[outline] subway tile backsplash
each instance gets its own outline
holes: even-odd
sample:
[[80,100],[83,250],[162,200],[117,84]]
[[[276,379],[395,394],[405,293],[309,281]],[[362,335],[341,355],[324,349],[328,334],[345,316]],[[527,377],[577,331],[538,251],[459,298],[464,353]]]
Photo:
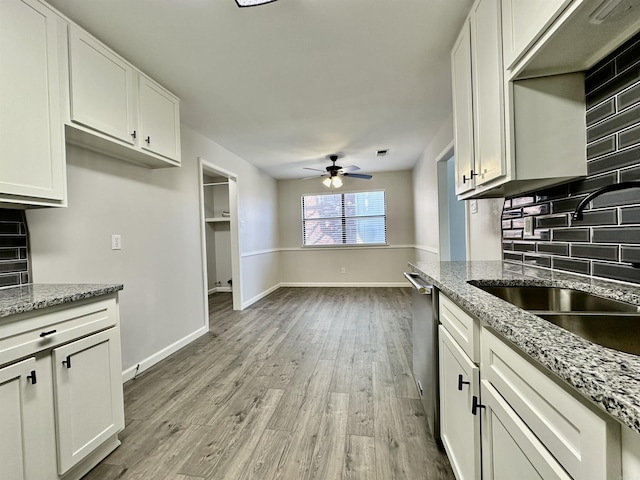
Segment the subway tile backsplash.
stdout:
[[28,248],[28,233],[25,215],[23,210],[0,209],[0,288],[20,285],[29,283],[30,279],[30,264]]
[[[510,263],[525,264],[640,284],[640,188],[607,193],[597,198],[585,209],[583,221],[572,221],[571,214],[585,196],[603,186],[625,181],[640,180],[640,34],[636,36],[588,72],[585,78],[587,101],[586,123],[588,176],[584,179],[526,195],[506,199],[502,215],[503,261]],[[524,235],[524,217],[534,216],[534,235]]]

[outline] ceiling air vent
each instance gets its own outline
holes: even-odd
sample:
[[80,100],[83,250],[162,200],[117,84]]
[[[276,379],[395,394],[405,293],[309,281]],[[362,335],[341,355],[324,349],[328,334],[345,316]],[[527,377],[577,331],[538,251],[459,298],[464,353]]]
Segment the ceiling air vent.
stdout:
[[389,150],[390,149],[380,149],[382,150],[377,150],[376,156],[377,155],[379,157],[386,156],[388,154]]

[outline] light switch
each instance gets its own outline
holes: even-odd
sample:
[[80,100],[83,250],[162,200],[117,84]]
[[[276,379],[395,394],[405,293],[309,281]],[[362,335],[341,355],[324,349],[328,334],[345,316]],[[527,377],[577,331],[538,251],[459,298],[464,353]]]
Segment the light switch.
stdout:
[[478,210],[477,200],[473,199],[475,200],[470,200],[470,212],[473,214],[475,214],[479,211]]
[[533,234],[534,227],[533,226],[534,222],[533,221],[534,217],[529,216],[531,217],[525,217],[524,220],[524,235],[528,236],[532,236]]

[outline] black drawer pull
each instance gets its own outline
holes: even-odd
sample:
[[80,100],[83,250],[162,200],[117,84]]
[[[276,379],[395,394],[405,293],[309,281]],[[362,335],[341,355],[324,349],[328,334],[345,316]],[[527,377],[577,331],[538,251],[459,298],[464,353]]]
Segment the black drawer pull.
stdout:
[[40,335],[41,338],[44,338],[57,332],[57,330],[55,329],[53,330],[48,331],[44,332],[41,332]]
[[132,138],[135,139],[136,139],[137,135],[136,131],[134,129],[133,133],[131,133]]
[[62,361],[62,364],[68,369],[72,368],[71,367],[71,357],[69,356],[67,356],[65,360]]
[[472,401],[472,408],[471,412],[473,415],[477,415],[477,413],[478,409],[482,409],[486,408],[485,405],[480,404],[477,396],[473,396]]
[[36,372],[35,370],[32,370],[30,376],[29,374],[26,378],[32,383],[30,384],[35,384],[37,383]]
[[461,391],[462,391],[463,387],[463,385],[470,385],[470,382],[468,381],[463,381],[463,376],[464,375],[460,374],[458,376],[458,390]]

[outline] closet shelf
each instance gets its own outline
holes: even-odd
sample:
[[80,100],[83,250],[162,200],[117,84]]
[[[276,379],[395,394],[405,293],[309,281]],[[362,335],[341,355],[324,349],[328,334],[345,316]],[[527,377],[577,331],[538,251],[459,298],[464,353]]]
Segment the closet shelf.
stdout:
[[208,223],[224,222],[228,222],[230,221],[230,217],[209,217],[204,220]]

